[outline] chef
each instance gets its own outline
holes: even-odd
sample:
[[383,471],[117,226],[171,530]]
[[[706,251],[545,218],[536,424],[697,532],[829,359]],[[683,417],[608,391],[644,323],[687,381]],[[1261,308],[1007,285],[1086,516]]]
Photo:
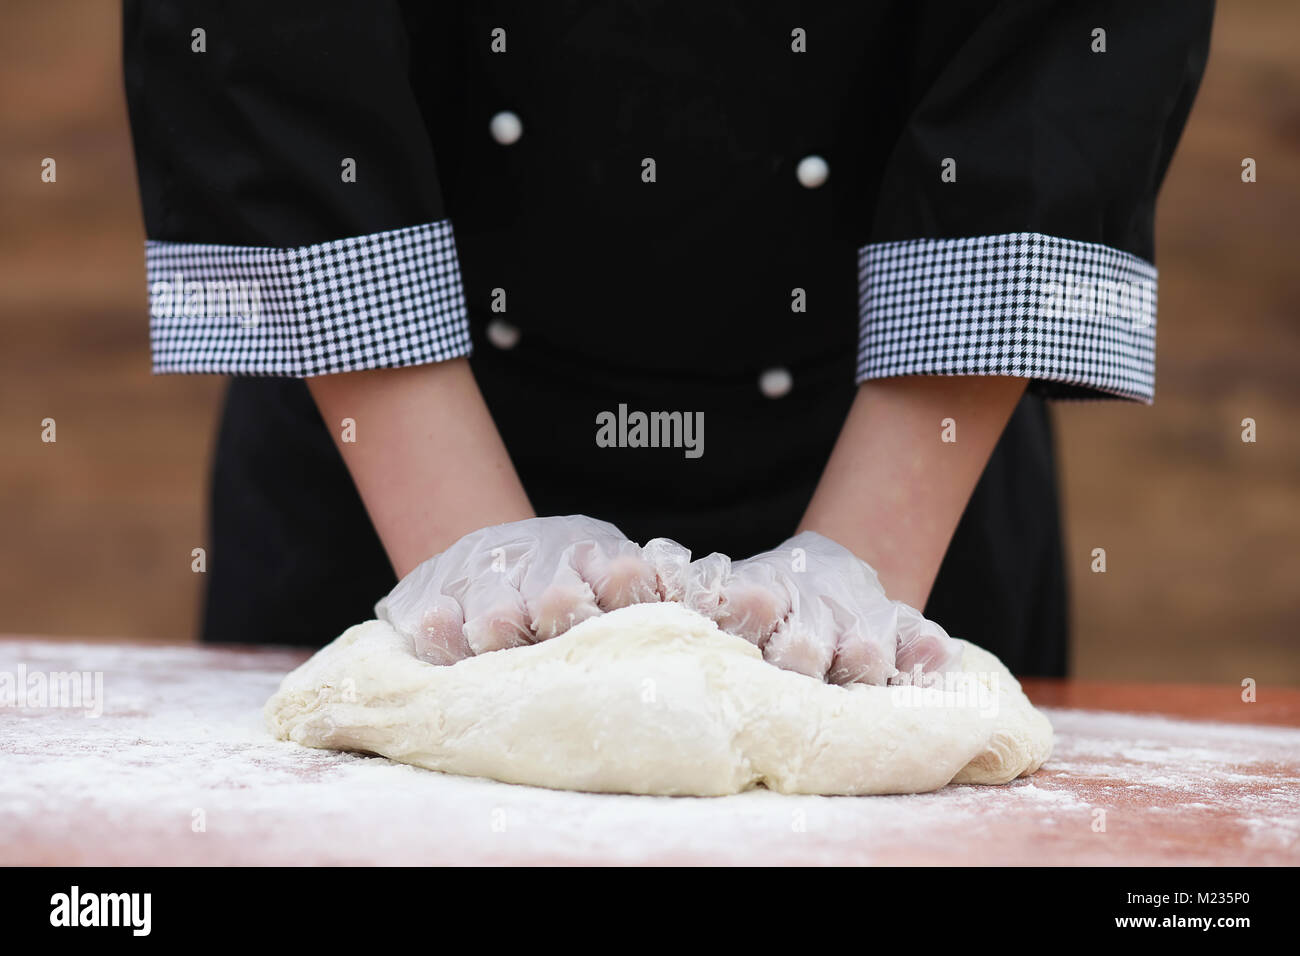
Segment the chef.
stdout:
[[[1155,318],[1154,205],[1206,60],[1212,4],[1187,0],[1078,4],[1034,2],[459,4],[310,2],[153,4],[128,0],[123,21],[126,87],[145,217],[154,371],[232,375],[214,454],[204,640],[321,644],[363,618],[396,580],[473,533],[479,557],[525,540],[603,610],[647,584],[615,565],[631,543],[669,537],[689,549],[722,596],[739,580],[770,620],[730,622],[770,633],[791,615],[790,587],[809,605],[838,593],[851,605],[867,562],[888,597],[994,652],[1020,674],[1065,673],[1067,606],[1049,399],[1153,400]],[[451,658],[541,637],[534,600],[495,585],[488,593],[433,594]],[[652,444],[617,426],[635,413],[663,424]],[[507,636],[482,626],[486,607],[519,613]],[[600,583],[570,558],[599,538]],[[812,560],[781,598],[787,552]],[[837,628],[846,608],[831,607],[811,628]],[[254,288],[222,302],[204,289]]]

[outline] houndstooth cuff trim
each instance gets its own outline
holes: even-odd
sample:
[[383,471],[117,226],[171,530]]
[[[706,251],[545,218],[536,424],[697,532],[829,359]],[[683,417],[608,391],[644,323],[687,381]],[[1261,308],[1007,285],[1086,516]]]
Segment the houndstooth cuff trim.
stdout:
[[294,248],[256,247],[147,241],[146,258],[151,307],[150,327],[154,373],[216,373],[300,377],[358,370],[435,363],[471,353],[466,309],[451,222],[443,221]]
[[857,381],[913,374],[1021,376],[1034,379],[1036,392],[1063,397],[1116,396],[1150,403],[1153,399],[1157,269],[1141,258],[1107,246],[1032,233],[1017,233],[957,239],[920,239],[871,244],[859,249],[860,336]]

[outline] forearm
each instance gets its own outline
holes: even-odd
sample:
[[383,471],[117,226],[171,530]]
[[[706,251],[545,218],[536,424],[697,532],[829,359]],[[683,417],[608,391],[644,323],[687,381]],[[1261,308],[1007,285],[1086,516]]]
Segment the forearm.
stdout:
[[[461,359],[436,364],[308,378],[308,386],[341,453],[399,578],[471,530],[533,516],[533,511],[465,360]],[[343,419],[355,421],[355,441],[344,440]]]
[[[966,376],[909,376],[865,382],[861,386],[799,530],[815,530],[848,548],[876,569],[889,596],[923,609],[954,530],[974,488],[1028,381],[1022,378]],[[956,441],[944,441],[944,419],[953,419]]]

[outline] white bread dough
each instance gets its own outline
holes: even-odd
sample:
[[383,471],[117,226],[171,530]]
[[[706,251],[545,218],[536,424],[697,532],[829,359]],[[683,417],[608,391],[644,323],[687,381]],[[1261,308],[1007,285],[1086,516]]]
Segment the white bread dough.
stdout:
[[950,782],[997,784],[1035,771],[1050,754],[1053,733],[1047,719],[1032,707],[1006,668],[988,652],[966,643],[963,663],[968,683],[951,691],[856,685],[836,686],[768,664],[754,646],[677,603],[635,605],[587,620],[556,639],[437,666],[417,659],[409,639],[378,619],[354,626],[286,677],[265,708],[266,723],[277,737],[313,747],[374,753],[429,769],[560,789],[647,794],[724,795],[760,786],[788,793],[847,794],[909,793],[935,790]]

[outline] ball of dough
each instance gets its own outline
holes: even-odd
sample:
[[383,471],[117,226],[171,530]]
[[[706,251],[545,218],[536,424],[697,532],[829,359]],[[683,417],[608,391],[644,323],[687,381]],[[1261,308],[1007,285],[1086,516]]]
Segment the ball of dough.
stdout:
[[992,655],[967,643],[961,675],[941,688],[837,686],[767,664],[754,646],[677,603],[638,604],[589,619],[561,636],[536,645],[497,651],[441,667],[416,659],[409,639],[380,620],[356,625],[287,676],[264,710],[274,735],[312,747],[372,753],[433,770],[560,789],[645,794],[724,795],[760,786],[787,793],[864,794],[924,792],[950,783],[1002,783],[1037,769],[1051,752],[1052,727],[1029,703],[1006,668]]

